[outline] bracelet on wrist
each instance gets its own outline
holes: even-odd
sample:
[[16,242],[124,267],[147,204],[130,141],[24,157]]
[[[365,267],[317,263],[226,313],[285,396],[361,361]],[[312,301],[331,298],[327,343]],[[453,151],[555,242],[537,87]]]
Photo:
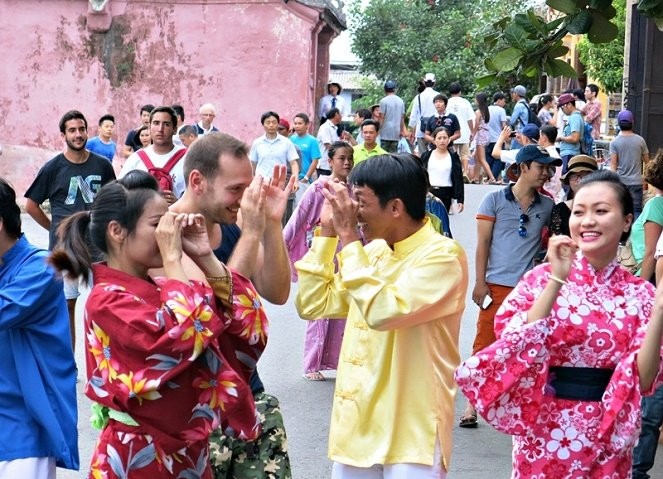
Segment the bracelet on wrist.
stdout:
[[549,277],[549,280],[553,281],[561,285],[566,285],[568,284],[567,281],[557,277],[557,276],[551,274]]

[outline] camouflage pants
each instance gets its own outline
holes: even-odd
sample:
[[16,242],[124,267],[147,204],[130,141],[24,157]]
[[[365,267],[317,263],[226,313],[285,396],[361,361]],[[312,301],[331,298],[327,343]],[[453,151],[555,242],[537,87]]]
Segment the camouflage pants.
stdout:
[[264,393],[255,394],[256,409],[260,415],[263,429],[261,434],[255,441],[249,442],[225,436],[219,428],[210,436],[210,458],[214,479],[292,479],[287,448],[287,440],[283,420],[277,398]]

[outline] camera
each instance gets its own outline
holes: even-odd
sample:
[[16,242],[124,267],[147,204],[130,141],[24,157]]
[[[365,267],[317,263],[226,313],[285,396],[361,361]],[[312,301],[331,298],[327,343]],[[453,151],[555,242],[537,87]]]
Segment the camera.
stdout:
[[515,138],[516,134],[516,131],[512,131],[509,135],[510,138]]

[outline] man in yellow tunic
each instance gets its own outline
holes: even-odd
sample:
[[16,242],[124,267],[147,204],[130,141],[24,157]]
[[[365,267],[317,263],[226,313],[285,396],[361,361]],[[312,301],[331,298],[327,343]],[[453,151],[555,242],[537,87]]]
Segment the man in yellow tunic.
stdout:
[[[309,319],[348,316],[338,369],[330,430],[329,457],[334,461],[332,479],[376,478],[446,478],[452,446],[455,386],[453,372],[459,363],[458,342],[460,319],[464,309],[468,278],[466,254],[458,243],[435,232],[425,217],[426,173],[413,156],[390,154],[368,159],[356,166],[349,178],[354,194],[354,201],[342,184],[328,183],[324,192],[327,200],[322,212],[320,231],[306,256],[295,264],[299,275],[299,289],[296,304],[300,316]],[[339,240],[343,247],[338,256],[338,273],[334,273],[334,256]],[[357,227],[358,223],[368,244],[362,245]]]

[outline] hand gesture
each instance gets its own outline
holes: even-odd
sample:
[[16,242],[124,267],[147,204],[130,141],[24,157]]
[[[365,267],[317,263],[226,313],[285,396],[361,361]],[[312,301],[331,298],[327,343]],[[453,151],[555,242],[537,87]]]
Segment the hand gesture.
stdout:
[[177,200],[176,196],[174,195],[172,191],[168,190],[163,190],[161,193],[163,197],[167,202],[169,206],[175,203]]
[[485,281],[480,282],[476,282],[472,294],[472,301],[476,304],[481,308],[485,297],[490,295],[490,290]]
[[274,167],[271,180],[267,183],[262,185],[265,193],[265,208],[266,220],[281,224],[281,221],[285,212],[287,202],[291,192],[295,191],[295,187],[297,178],[291,176],[290,180],[286,185],[286,167],[283,165],[278,165]]
[[509,138],[512,131],[510,127],[507,124],[501,132],[499,137],[498,142],[504,142]]
[[155,236],[160,253],[164,263],[172,262],[181,260],[182,254],[182,221],[178,219],[179,214],[168,211],[161,218],[155,231]]
[[548,246],[547,255],[551,268],[551,274],[557,278],[564,280],[567,278],[577,249],[577,245],[570,237],[562,235],[554,235],[549,239]]
[[322,190],[323,195],[331,208],[331,218],[333,226],[339,237],[343,245],[347,244],[358,239],[357,224],[358,203],[351,198],[346,185],[339,182],[327,182]]
[[248,234],[253,234],[261,238],[265,230],[266,218],[266,191],[264,181],[261,175],[256,175],[249,186],[244,192],[240,204],[240,209],[242,216],[242,230]]
[[192,259],[205,256],[212,254],[212,249],[210,245],[206,226],[203,215],[199,214],[194,214],[180,213],[175,221],[180,221],[182,226],[182,249],[184,253]]

